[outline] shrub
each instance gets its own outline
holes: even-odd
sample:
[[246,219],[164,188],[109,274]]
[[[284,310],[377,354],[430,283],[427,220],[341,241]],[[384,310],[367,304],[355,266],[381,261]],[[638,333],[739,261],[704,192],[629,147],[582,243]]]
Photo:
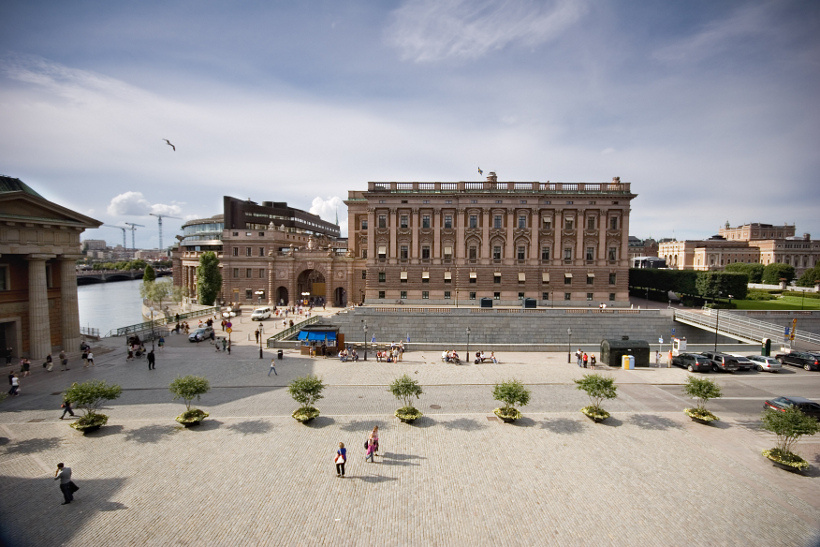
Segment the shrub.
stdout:
[[814,418],[805,414],[795,407],[791,407],[784,411],[769,409],[764,411],[762,415],[762,429],[772,432],[777,436],[776,449],[783,453],[793,453],[793,447],[803,435],[815,435],[820,427],[818,421]]
[[122,391],[121,386],[114,384],[110,385],[103,381],[89,381],[81,383],[73,383],[71,387],[65,392],[64,399],[71,402],[75,407],[81,409],[86,416],[90,416],[99,413],[97,412],[106,401],[117,399],[121,395]]
[[585,374],[583,378],[574,380],[577,385],[577,389],[585,391],[589,397],[592,403],[591,408],[597,410],[601,410],[600,404],[605,399],[612,399],[617,397],[617,388],[614,384],[614,379],[610,377],[605,377],[596,373],[594,374]]
[[722,397],[721,387],[711,379],[689,376],[686,383],[683,387],[684,392],[699,401],[695,409],[685,408],[684,412],[691,417],[707,421],[712,421],[720,419],[706,409],[705,404],[711,399]]
[[781,279],[784,279],[788,285],[795,277],[795,271],[793,266],[782,263],[773,263],[765,266],[764,269],[762,282],[766,284],[779,284]]
[[531,391],[525,388],[523,384],[517,380],[514,379],[495,385],[493,392],[494,400],[500,401],[505,404],[503,410],[507,412],[512,411],[516,405],[525,406],[530,402]]
[[759,301],[765,301],[776,300],[777,296],[768,291],[756,289],[750,289],[746,297],[746,300]]
[[208,380],[203,377],[189,375],[184,377],[178,377],[169,385],[169,389],[174,395],[174,400],[181,398],[184,400],[187,411],[191,411],[191,403],[195,397],[198,401],[201,395],[206,393],[211,389]]
[[321,380],[317,376],[311,375],[297,378],[288,385],[288,392],[294,400],[302,405],[302,408],[314,407],[315,402],[323,398],[322,392],[325,386]]
[[390,391],[396,398],[403,401],[404,406],[396,411],[395,415],[402,420],[408,421],[412,421],[422,416],[422,413],[411,404],[414,396],[417,400],[423,392],[421,386],[406,374],[393,381],[390,385]]

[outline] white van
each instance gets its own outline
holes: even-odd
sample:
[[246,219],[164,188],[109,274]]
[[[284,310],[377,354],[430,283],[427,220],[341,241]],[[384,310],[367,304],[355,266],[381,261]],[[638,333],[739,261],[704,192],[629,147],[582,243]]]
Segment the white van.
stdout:
[[270,318],[272,315],[272,311],[270,307],[261,307],[263,308],[258,308],[253,311],[251,316],[251,320],[257,320],[259,321]]

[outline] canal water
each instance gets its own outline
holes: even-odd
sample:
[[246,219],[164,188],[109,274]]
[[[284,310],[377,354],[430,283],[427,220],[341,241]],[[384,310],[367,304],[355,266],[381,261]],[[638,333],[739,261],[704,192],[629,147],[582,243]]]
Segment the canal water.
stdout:
[[142,322],[140,288],[142,279],[126,281],[101,283],[78,286],[79,315],[81,328],[97,328],[103,337],[111,330]]

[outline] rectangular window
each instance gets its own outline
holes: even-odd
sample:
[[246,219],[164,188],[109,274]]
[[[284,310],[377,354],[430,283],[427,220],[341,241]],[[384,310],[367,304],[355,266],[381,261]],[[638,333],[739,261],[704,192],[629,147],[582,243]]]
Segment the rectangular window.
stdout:
[[469,218],[469,228],[473,228],[473,229],[478,227],[478,224],[477,219],[478,219],[477,215],[470,215]]
[[495,273],[497,274],[494,274],[494,284],[500,284],[501,282],[501,276],[499,273]]
[[550,280],[550,274],[547,272],[542,272],[542,283],[545,284],[549,284]]
[[550,259],[550,247],[542,247],[541,254],[541,260],[544,261],[549,261]]
[[453,219],[452,215],[445,215],[444,218],[444,228],[446,229],[450,229],[454,226],[452,221]]
[[400,299],[403,299],[401,300],[407,299],[407,292],[406,290],[402,290],[401,292],[400,290]]
[[616,284],[616,273],[610,273],[609,276],[609,284],[612,285]]
[[451,298],[451,291],[444,291],[444,299],[446,300],[450,300]]
[[477,272],[470,272],[469,277],[469,283],[472,284],[476,284],[477,282]]
[[593,275],[587,275],[586,281],[587,285],[593,285],[594,283],[595,276]]
[[246,250],[246,256],[250,257],[251,255],[252,257],[252,249],[251,247],[247,247]]
[[476,292],[472,291],[470,292],[469,293],[469,300],[476,300]]
[[430,221],[430,216],[428,215],[423,215],[422,218],[422,228],[427,229],[431,228]]
[[564,279],[564,284],[567,285],[571,285],[572,281],[572,274],[565,274]]
[[566,301],[570,301],[571,299],[571,293],[567,292],[565,292],[564,295],[564,300]]
[[447,261],[451,260],[452,256],[453,250],[451,246],[445,246],[443,250],[443,258]]
[[451,283],[452,281],[452,272],[444,272],[444,283]]
[[386,245],[384,246],[379,246],[378,249],[378,258],[384,260],[386,257]]
[[378,298],[381,299],[385,299],[385,291],[378,291]]
[[379,215],[378,218],[378,227],[381,228],[386,228],[387,226],[387,220],[386,215]]
[[265,256],[264,247],[259,247],[259,255],[260,257],[264,257]]
[[617,247],[610,247],[609,250],[609,261],[613,261],[617,260]]
[[609,301],[615,301],[615,293],[610,293],[609,296]]
[[519,272],[518,275],[518,283],[520,284],[524,284],[526,281],[526,276],[525,272]]
[[477,247],[475,246],[470,246],[468,250],[468,259],[474,263],[477,259]]
[[551,227],[552,221],[551,217],[543,217],[542,220],[542,228],[545,230],[549,230],[553,229]]
[[593,293],[586,293],[586,297],[587,301],[592,301],[593,299]]
[[245,277],[247,278],[251,278],[252,276],[252,270],[251,268],[247,268]]
[[595,230],[596,226],[596,218],[594,217],[588,217],[588,230],[593,231]]
[[248,300],[252,300],[253,298],[253,290],[251,289],[246,289],[245,292],[245,298]]
[[587,247],[586,250],[586,260],[589,261],[594,261],[595,249],[594,247]]
[[524,261],[526,258],[526,247],[524,246],[518,246],[517,249],[517,259],[520,261]]
[[408,251],[408,246],[404,245],[400,247],[400,259],[404,261],[408,260],[409,250]]
[[233,256],[237,256],[239,255],[239,251],[238,247],[234,247],[233,250]]
[[522,215],[518,216],[518,228],[521,229],[526,229],[527,227],[527,218],[525,215]]
[[367,249],[362,249],[361,252],[361,258],[366,259],[367,257]]
[[542,300],[549,300],[549,293],[547,292],[542,292]]
[[518,298],[519,300],[523,300],[525,296],[525,293],[523,292],[519,292],[518,294]]
[[501,293],[499,292],[494,292],[493,295],[493,299],[496,300],[500,300]]
[[572,248],[567,246],[564,250],[564,260],[567,261],[571,261],[572,259]]
[[421,258],[424,260],[429,260],[430,258],[430,246],[422,246],[422,254]]
[[258,272],[260,280],[261,278],[262,280],[265,276],[265,270],[264,268],[260,268]]
[[379,272],[378,275],[378,281],[379,283],[383,283],[386,282],[386,273],[384,272]]
[[501,260],[501,246],[494,246],[493,249],[493,259],[496,260]]
[[610,220],[610,230],[614,230],[613,231],[618,229],[618,217],[611,217]]
[[427,300],[425,299],[429,299],[429,291],[422,291],[422,299]]
[[566,219],[565,220],[565,230],[568,231],[572,231],[574,228],[574,220],[570,218]]
[[233,277],[235,278],[239,278],[240,276],[239,272],[239,268],[233,268]]
[[422,272],[422,283],[429,283],[429,272],[425,271],[426,272]]
[[5,291],[10,290],[9,269],[8,265],[0,265],[0,291]]
[[502,216],[500,215],[495,215],[493,221],[493,228],[499,229],[502,228]]
[[400,228],[404,228],[405,229],[409,227],[409,219],[407,215],[402,215],[400,218]]
[[406,284],[408,279],[408,272],[404,271],[403,271],[401,272],[400,273],[400,282]]
[[361,278],[362,280],[366,280],[367,278],[367,270],[363,269],[362,271],[361,269]]
[[361,230],[367,230],[368,228],[368,221],[367,219],[363,219],[361,222]]

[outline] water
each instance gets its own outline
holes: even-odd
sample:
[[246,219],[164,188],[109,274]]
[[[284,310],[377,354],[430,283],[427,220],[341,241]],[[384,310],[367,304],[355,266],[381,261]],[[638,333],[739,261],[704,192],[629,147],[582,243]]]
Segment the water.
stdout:
[[139,292],[142,280],[135,280],[84,285],[78,287],[79,314],[81,327],[97,328],[103,336],[111,330],[143,322],[141,311],[141,298]]

